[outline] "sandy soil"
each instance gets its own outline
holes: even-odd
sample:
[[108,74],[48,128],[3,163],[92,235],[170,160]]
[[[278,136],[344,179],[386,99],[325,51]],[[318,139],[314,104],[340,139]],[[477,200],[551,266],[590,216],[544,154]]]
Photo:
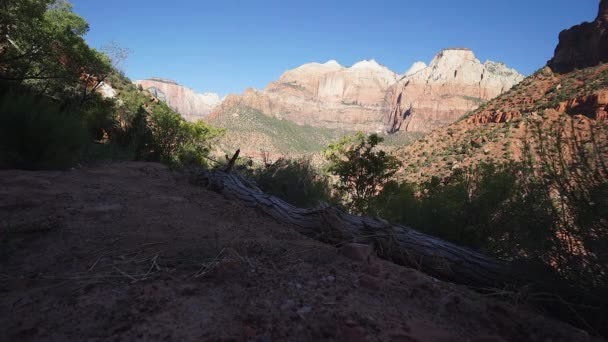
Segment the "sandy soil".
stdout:
[[246,209],[211,192],[190,185],[186,177],[157,164],[143,163],[126,163],[62,172],[0,171],[0,340],[9,341],[248,341],[314,340],[372,341],[590,341],[585,333],[527,310],[474,293],[465,288],[442,282],[416,271],[379,260],[359,261],[356,255],[345,256],[345,250],[308,239],[253,210]]

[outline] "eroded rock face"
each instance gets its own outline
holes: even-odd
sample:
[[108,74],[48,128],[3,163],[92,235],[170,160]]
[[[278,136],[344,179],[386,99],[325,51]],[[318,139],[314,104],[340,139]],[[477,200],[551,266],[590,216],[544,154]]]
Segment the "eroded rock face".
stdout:
[[191,89],[180,85],[172,81],[157,79],[142,80],[134,81],[135,85],[140,85],[158,99],[165,102],[174,110],[182,115],[186,120],[195,121],[205,118],[211,113],[216,106],[220,104],[221,100],[217,94],[211,93],[196,93]]
[[255,108],[270,116],[289,120],[298,124],[370,132],[394,132],[401,130],[425,132],[439,126],[453,122],[469,110],[474,109],[481,103],[498,95],[523,79],[522,75],[500,63],[488,62],[481,64],[470,50],[462,49],[443,50],[433,60],[429,66],[422,62],[416,62],[404,75],[399,75],[373,60],[359,62],[350,67],[343,67],[334,60],[323,64],[311,63],[286,72],[276,81],[269,84],[265,90],[247,89],[243,95],[228,97],[220,107],[214,112],[214,116],[227,115],[236,103]]
[[472,51],[467,49],[446,49],[437,54],[428,67],[424,67],[420,64],[409,71],[389,90],[390,106],[384,115],[385,131],[389,133],[393,133],[399,130],[421,132],[428,132],[435,128],[449,124],[455,121],[468,111],[475,109],[482,103],[499,95],[524,79],[523,75],[501,63],[489,61],[482,64],[474,55]]
[[358,62],[350,68],[344,67],[333,60],[323,64],[317,63],[306,64],[284,73],[278,80],[271,83],[264,90],[248,89],[241,95],[228,96],[219,109],[213,115],[231,115],[227,112],[237,103],[251,107],[271,116],[292,121],[298,124],[322,127],[369,131],[379,131],[383,129],[382,116],[387,90],[397,81],[398,75],[374,60]]
[[608,61],[608,0],[600,0],[598,17],[594,20],[596,21],[583,23],[561,32],[559,36],[559,43],[555,51],[554,57],[548,62],[548,66],[555,72],[562,73],[597,65],[602,62]]
[[557,108],[558,112],[564,112],[575,115],[577,114],[581,114],[598,121],[603,121],[608,119],[608,90],[603,89],[588,95],[582,96],[560,103],[559,108]]

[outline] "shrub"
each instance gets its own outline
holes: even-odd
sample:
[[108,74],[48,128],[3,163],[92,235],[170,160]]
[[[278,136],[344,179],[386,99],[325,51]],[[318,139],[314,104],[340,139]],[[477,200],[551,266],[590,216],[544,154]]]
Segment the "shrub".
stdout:
[[205,165],[206,163],[204,158],[208,155],[210,148],[209,144],[211,140],[223,134],[224,131],[215,128],[201,121],[193,123],[188,122],[167,106],[163,104],[159,104],[152,111],[148,118],[148,126],[150,130],[151,138],[149,149],[149,159],[156,160],[169,164],[176,165],[190,164]]
[[0,167],[5,168],[36,169],[63,169],[75,165],[78,161],[82,150],[88,141],[87,127],[82,114],[75,110],[68,108],[64,110],[57,104],[47,99],[26,95],[18,95],[9,93],[0,98]]
[[351,212],[361,214],[370,213],[372,200],[397,171],[401,165],[397,158],[388,154],[382,150],[376,150],[376,146],[384,140],[376,134],[372,134],[366,138],[362,131],[353,136],[346,137],[324,150],[325,155],[330,164],[327,171],[338,177],[339,181],[334,187],[338,192],[345,194],[344,198],[347,207]]
[[293,160],[287,159],[279,159],[276,162],[254,172],[254,178],[261,189],[268,193],[276,196],[298,207],[313,207],[323,202],[331,202],[331,198],[329,182],[327,177],[318,173],[316,169],[311,165],[310,160],[306,159]]

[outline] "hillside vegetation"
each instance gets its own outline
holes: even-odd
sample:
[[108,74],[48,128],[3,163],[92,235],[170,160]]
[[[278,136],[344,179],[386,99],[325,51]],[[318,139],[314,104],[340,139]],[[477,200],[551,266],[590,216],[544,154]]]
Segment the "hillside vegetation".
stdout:
[[208,141],[223,133],[202,122],[190,123],[185,121],[181,116],[136,87],[117,68],[124,58],[124,50],[114,47],[103,53],[88,46],[83,37],[88,30],[88,23],[72,11],[72,7],[67,1],[28,0],[24,1],[5,1],[0,19],[0,152],[0,168],[49,169],[64,169],[84,163],[119,160],[144,160],[161,161],[171,164],[205,164],[204,156],[209,152]]

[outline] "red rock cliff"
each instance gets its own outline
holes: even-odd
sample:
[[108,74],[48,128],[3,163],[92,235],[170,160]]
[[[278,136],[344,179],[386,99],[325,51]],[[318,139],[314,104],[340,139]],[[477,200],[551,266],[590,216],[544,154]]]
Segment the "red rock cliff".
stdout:
[[[569,29],[562,31],[559,36],[559,43],[555,51],[554,57],[548,62],[548,66],[555,72],[564,73],[583,68],[594,66],[600,63],[608,61],[608,0],[600,0],[598,16],[593,22],[586,22],[575,26]],[[572,6],[578,6],[574,2]]]

